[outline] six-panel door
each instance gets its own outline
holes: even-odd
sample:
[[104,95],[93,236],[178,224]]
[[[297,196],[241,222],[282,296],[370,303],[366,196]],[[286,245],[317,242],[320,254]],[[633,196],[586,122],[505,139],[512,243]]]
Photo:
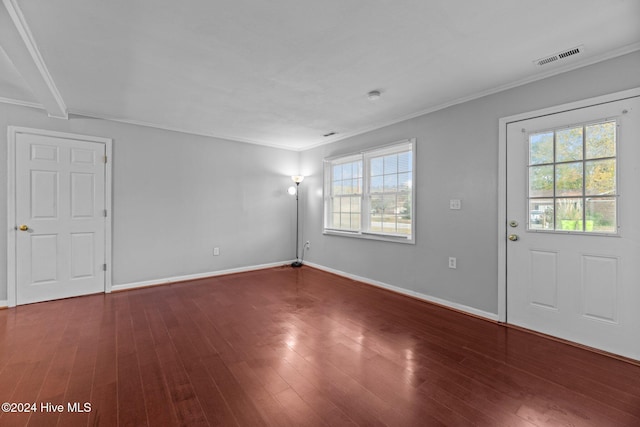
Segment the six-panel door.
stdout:
[[105,147],[102,143],[27,133],[16,133],[16,219],[18,226],[16,241],[16,256],[17,304],[23,304],[100,292],[104,292],[105,228]]

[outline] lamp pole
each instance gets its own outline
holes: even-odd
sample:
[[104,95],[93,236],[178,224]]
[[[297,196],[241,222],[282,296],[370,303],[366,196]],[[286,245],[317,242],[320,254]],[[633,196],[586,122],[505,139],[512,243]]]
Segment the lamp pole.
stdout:
[[303,181],[304,177],[299,175],[297,176],[291,176],[292,180],[294,181],[296,185],[295,189],[296,199],[296,260],[290,266],[296,268],[303,265],[300,259],[299,254],[299,184]]
[[290,265],[293,267],[301,267],[302,263],[299,257],[299,186],[300,182],[296,182],[296,260]]

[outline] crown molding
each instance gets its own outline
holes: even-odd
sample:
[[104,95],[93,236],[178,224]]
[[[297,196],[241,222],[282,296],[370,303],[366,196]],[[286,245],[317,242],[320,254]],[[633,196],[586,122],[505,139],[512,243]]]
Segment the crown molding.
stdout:
[[24,101],[10,98],[0,97],[0,103],[8,104],[26,107],[38,109],[45,110],[44,106],[41,104],[33,102],[28,101]]
[[178,127],[159,124],[76,110],[68,110],[54,84],[39,53],[21,12],[17,7],[16,0],[2,0],[6,7],[21,35],[24,33],[23,39],[31,40],[32,43],[25,42],[37,66],[39,70],[44,70],[43,78],[55,98],[59,100],[58,114],[50,109],[45,103],[40,104],[0,97],[0,103],[4,103],[41,109],[45,109],[50,117],[68,119],[69,114],[134,125],[181,133],[251,144],[292,151],[301,152],[337,142],[435,112],[457,105],[538,81],[611,59],[635,52],[640,50],[640,42],[632,44],[610,51],[605,54],[579,60],[560,66],[555,67],[545,72],[463,97],[450,100],[435,106],[379,123],[374,126],[364,127],[351,132],[341,133],[320,142],[298,147],[207,132],[195,131]]
[[33,64],[28,64],[25,57],[16,52],[20,49],[16,44],[16,38],[12,36],[12,54],[10,58],[20,73],[27,82],[37,98],[45,108],[49,116],[55,118],[68,119],[67,107],[51,75],[39,50],[22,12],[18,5],[17,0],[2,0],[5,8],[19,36],[27,50]]
[[595,56],[557,67],[546,72],[537,74],[533,76],[518,80],[467,96],[450,100],[435,106],[377,124],[373,126],[359,129],[355,131],[337,135],[335,138],[319,143],[306,146],[297,151],[304,151],[326,145],[370,132],[415,118],[448,108],[457,105],[525,85],[571,71],[618,57],[635,52],[640,50],[640,41],[608,52],[604,54]]
[[162,125],[150,122],[135,120],[131,120],[114,116],[99,114],[77,110],[70,110],[69,113],[71,115],[91,118],[145,127],[174,132],[212,138],[233,142],[244,143],[263,146],[291,151],[302,151],[295,147],[242,138],[219,134],[191,130],[173,126]]

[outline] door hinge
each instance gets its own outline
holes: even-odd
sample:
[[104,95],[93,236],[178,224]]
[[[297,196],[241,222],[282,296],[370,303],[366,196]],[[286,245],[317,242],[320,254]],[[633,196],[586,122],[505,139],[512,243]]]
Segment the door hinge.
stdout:
[[101,267],[103,267],[103,271],[107,271],[107,264],[106,263]]
[[109,216],[108,215],[106,208],[103,212],[104,216],[105,217]]
[[105,156],[103,156],[104,163],[106,164],[108,160],[108,158],[105,154]]

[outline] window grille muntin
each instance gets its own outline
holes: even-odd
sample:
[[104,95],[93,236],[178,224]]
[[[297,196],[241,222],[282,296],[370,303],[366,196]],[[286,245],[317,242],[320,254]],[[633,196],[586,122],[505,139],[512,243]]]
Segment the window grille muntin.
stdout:
[[533,132],[528,135],[527,211],[527,231],[539,231],[569,233],[618,235],[617,204],[618,196],[617,125],[616,120],[604,120],[578,125]]

